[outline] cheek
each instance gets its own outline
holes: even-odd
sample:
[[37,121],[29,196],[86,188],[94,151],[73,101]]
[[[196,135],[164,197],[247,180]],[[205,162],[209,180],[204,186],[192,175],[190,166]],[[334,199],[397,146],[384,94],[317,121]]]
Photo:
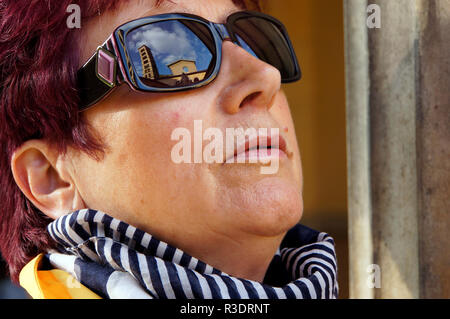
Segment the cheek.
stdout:
[[288,145],[290,150],[293,154],[294,174],[298,184],[301,188],[303,187],[302,182],[303,179],[302,175],[301,156],[299,148],[296,134],[295,127],[290,108],[286,96],[282,90],[278,95],[273,108],[270,110],[273,116],[279,124],[281,129],[281,133],[287,140]]
[[270,110],[272,114],[279,122],[282,126],[282,128],[288,127],[289,130],[291,130],[292,123],[292,117],[288,101],[283,91],[280,91],[276,98],[274,105]]
[[291,151],[298,154],[297,147],[298,149],[294,124],[292,116],[287,99],[283,91],[277,95],[274,105],[270,110],[271,113],[279,125],[280,129],[280,133],[286,138],[288,139],[288,143],[291,147]]
[[[193,130],[193,124],[195,117],[192,113],[188,113],[189,105],[180,105],[172,107],[164,104],[164,108],[150,112],[148,108],[142,112],[136,112],[130,115],[120,131],[124,135],[113,147],[117,150],[114,155],[115,163],[118,167],[122,167],[127,164],[128,170],[132,171],[136,179],[145,179],[148,175],[156,177],[161,181],[167,179],[170,174],[177,169],[171,158],[172,149],[179,141],[171,139],[173,132],[178,128],[187,128],[191,133]],[[156,105],[148,107],[156,108]]]
[[109,211],[118,211],[148,204],[152,210],[160,208],[170,199],[171,194],[177,193],[182,194],[183,181],[190,180],[197,180],[192,166],[178,165],[171,160],[171,153],[173,146],[178,142],[171,140],[172,132],[177,128],[183,127],[192,132],[194,119],[202,118],[196,113],[195,102],[185,98],[158,100],[158,97],[150,102],[146,99],[112,112],[105,105],[102,110],[94,108],[88,115],[87,122],[96,130],[107,147],[105,157],[98,162],[92,160],[80,161],[77,168],[80,180],[79,187],[88,207]]
[[183,118],[186,113],[186,106],[181,105],[171,110],[159,114],[159,116],[160,120],[165,121],[167,121],[167,126],[174,128],[182,126],[184,122],[184,118]]

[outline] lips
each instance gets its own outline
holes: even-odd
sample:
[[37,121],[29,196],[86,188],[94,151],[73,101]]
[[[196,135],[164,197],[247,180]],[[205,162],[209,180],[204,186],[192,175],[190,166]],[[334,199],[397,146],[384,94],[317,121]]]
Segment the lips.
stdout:
[[[233,155],[226,157],[225,163],[235,163],[237,159],[245,160],[246,163],[250,160],[267,159],[277,157],[281,157],[288,156],[290,152],[287,149],[287,144],[285,140],[282,136],[277,134],[272,136],[262,135],[253,136],[246,138],[245,143],[237,144],[235,147]],[[226,153],[228,154],[232,152]]]

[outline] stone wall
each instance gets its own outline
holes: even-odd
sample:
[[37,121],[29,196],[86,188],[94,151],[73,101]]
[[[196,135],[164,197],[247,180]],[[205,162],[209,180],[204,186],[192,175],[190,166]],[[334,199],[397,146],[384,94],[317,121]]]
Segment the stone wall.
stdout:
[[[347,119],[350,277],[350,298],[450,298],[450,239],[448,235],[450,211],[450,2],[446,0],[345,0],[346,73],[347,95]],[[367,26],[368,4],[376,4],[380,7],[381,27],[372,29]],[[372,274],[367,271],[372,263],[380,267],[381,287],[372,289],[368,283]]]

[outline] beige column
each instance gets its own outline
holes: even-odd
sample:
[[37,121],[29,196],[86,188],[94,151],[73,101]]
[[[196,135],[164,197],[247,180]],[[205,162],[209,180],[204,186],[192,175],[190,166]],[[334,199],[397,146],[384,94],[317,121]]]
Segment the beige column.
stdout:
[[419,244],[420,298],[450,298],[450,0],[421,0],[420,4],[419,55],[420,65],[417,78],[420,91],[417,112],[418,181],[419,225]]
[[[450,1],[444,0],[368,0],[346,0],[345,14],[346,22],[347,112],[348,153],[350,272],[350,297],[355,298],[394,298],[449,297],[449,272],[450,268],[449,237],[446,231],[449,227],[450,141],[450,78],[449,74],[450,56]],[[381,10],[381,28],[369,29],[366,24],[368,4],[378,4]],[[372,289],[368,284],[369,274],[366,267],[375,263],[381,271],[381,287]]]
[[366,13],[367,1],[344,1],[344,10],[346,55],[346,73],[347,127],[348,194],[349,260],[349,286],[350,298],[374,298],[374,290],[369,288],[366,282],[368,276],[367,269],[373,262],[372,233],[372,217],[370,175],[370,141],[369,90],[370,86],[369,67],[368,35],[365,27],[367,18]]

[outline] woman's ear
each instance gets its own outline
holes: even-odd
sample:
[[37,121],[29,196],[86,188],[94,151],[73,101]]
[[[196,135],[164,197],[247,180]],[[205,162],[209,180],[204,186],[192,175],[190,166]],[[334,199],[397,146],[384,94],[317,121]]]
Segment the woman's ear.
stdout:
[[45,141],[39,140],[31,140],[26,142],[14,152],[11,161],[11,168],[16,183],[23,193],[33,204],[38,209],[51,218],[55,219],[76,210],[86,208],[71,175],[70,162],[65,160],[64,156],[48,145]]

